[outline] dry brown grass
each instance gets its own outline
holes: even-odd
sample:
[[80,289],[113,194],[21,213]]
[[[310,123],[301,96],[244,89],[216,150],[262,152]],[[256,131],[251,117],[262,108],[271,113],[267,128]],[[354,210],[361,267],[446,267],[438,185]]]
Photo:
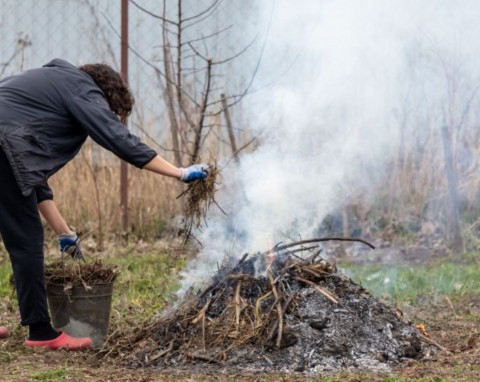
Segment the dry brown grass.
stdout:
[[74,262],[61,260],[47,264],[45,271],[45,278],[46,286],[53,285],[68,286],[71,288],[79,286],[83,286],[86,290],[90,289],[97,284],[108,284],[113,282],[118,276],[120,271],[116,265],[104,265],[100,259],[93,262],[86,263],[79,261]]
[[[374,174],[371,181],[353,195],[349,207],[347,217],[351,219],[351,232],[356,227],[355,219],[362,222],[360,236],[371,235],[378,237],[395,225],[394,235],[398,239],[402,235],[424,231],[434,231],[446,238],[450,234],[449,221],[449,211],[450,195],[441,130],[438,120],[432,118],[425,124],[415,124],[414,119],[412,124],[405,125],[403,141],[396,150],[386,157],[381,175]],[[480,135],[476,126],[472,125],[460,128],[452,128],[450,137],[454,168],[456,172],[458,199],[457,207],[460,220],[460,225],[467,249],[479,248],[480,244],[477,237],[471,234],[480,226],[478,198],[480,197],[479,155]],[[362,214],[350,213],[358,209]]]
[[[122,232],[120,209],[120,161],[112,154],[88,141],[82,149],[78,156],[52,177],[49,183],[54,192],[56,202],[60,211],[69,224],[84,235],[92,234],[100,243],[107,238]],[[161,226],[160,222],[169,221],[172,216],[180,212],[180,205],[175,199],[178,192],[178,181],[129,166],[129,223],[130,229],[140,235],[155,234],[154,230]]]

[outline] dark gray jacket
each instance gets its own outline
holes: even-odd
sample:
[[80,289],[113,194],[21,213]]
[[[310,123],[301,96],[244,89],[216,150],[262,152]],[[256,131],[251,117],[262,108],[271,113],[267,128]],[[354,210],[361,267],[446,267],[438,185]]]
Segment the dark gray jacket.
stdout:
[[6,154],[22,193],[26,196],[35,190],[40,199],[50,198],[47,179],[61,168],[76,155],[88,136],[100,145],[131,164],[141,168],[155,156],[156,152],[144,144],[123,125],[111,110],[102,92],[89,75],[64,60],[54,59],[43,67],[26,71],[17,75],[0,80],[0,146]]

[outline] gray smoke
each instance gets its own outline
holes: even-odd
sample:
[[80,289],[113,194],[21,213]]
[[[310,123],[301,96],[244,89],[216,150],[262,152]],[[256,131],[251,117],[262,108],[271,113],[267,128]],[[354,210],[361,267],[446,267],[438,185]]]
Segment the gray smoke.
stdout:
[[263,2],[265,23],[271,22],[261,68],[255,84],[256,91],[245,100],[243,105],[253,130],[261,133],[262,144],[253,154],[243,155],[240,168],[236,171],[232,165],[224,169],[223,189],[218,201],[229,215],[215,214],[210,217],[209,226],[199,237],[205,247],[196,261],[191,264],[184,274],[184,286],[211,274],[227,253],[239,258],[244,252],[265,250],[280,241],[310,237],[328,213],[338,209],[356,195],[366,194],[373,177],[380,178],[397,147],[399,136],[398,110],[410,104],[412,114],[421,115],[436,108],[445,98],[447,85],[441,65],[461,63],[461,68],[473,79],[479,79],[478,45],[480,6],[479,1],[393,0],[361,1],[349,0],[293,2],[286,0]]

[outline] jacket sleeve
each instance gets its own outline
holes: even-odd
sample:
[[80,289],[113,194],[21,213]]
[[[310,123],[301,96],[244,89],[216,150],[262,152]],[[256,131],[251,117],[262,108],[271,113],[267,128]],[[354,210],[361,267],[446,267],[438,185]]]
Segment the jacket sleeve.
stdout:
[[53,192],[47,183],[45,183],[35,188],[35,192],[37,200],[37,204],[38,204],[46,200],[53,200]]
[[94,141],[123,160],[137,167],[141,168],[155,157],[158,153],[142,142],[138,137],[130,133],[130,130],[120,122],[116,114],[111,111],[108,104],[100,90],[93,89],[85,93],[72,96],[66,103],[67,108],[79,127],[83,129]]

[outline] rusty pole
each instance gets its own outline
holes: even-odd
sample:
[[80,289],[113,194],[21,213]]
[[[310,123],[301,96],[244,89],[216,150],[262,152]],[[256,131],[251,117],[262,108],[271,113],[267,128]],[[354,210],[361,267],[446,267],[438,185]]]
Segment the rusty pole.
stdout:
[[[121,7],[121,73],[124,80],[128,83],[128,4],[129,0],[122,0]],[[120,168],[120,196],[121,218],[123,233],[127,233],[128,229],[128,169],[126,161],[121,161]],[[126,117],[123,121],[125,125],[128,125],[128,120]]]

